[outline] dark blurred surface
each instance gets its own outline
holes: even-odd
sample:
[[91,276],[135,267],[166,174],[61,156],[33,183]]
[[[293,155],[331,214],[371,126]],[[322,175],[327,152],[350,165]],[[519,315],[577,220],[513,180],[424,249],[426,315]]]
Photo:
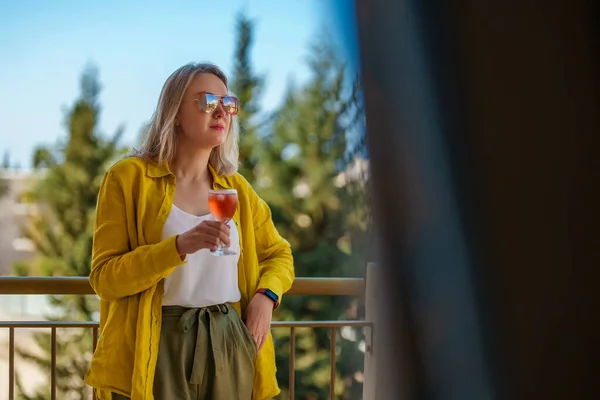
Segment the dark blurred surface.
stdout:
[[380,260],[386,285],[383,297],[380,339],[399,345],[396,351],[377,352],[379,398],[493,399],[600,399],[600,315],[599,308],[600,225],[599,162],[600,107],[598,1],[511,1],[505,2],[356,0],[360,55],[366,101],[375,216],[380,238]]

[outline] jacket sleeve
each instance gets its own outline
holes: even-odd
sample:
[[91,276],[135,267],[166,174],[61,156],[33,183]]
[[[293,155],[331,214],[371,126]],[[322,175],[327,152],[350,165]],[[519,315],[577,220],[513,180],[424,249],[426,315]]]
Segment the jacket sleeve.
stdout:
[[167,276],[178,266],[184,263],[177,251],[176,244],[176,235],[155,244],[143,245],[132,250],[129,241],[129,229],[128,220],[135,219],[133,202],[127,202],[125,196],[132,192],[128,189],[126,194],[117,174],[110,169],[104,178],[99,192],[96,211],[95,229],[93,237],[91,273],[89,278],[92,287],[101,299],[111,301],[139,293],[151,287]]
[[250,189],[255,235],[256,247],[260,271],[258,288],[271,289],[279,298],[278,307],[281,303],[283,294],[291,288],[295,275],[293,257],[290,244],[279,234],[273,222],[271,211],[267,203],[257,195],[253,189]]

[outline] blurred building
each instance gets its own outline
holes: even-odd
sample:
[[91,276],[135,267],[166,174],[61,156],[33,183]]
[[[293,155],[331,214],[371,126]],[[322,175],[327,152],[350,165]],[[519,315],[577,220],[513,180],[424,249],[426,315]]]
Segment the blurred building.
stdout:
[[32,259],[34,252],[34,246],[29,240],[22,236],[22,228],[27,221],[28,216],[37,211],[37,206],[32,204],[27,204],[23,202],[23,195],[39,178],[40,172],[34,172],[11,169],[0,169],[0,187],[4,187],[0,192],[0,275],[11,275],[12,265],[17,261]]

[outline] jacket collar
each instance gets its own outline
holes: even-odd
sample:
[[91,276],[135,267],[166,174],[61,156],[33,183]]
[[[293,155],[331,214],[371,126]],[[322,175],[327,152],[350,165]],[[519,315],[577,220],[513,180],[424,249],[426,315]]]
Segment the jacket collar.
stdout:
[[169,168],[168,163],[157,164],[150,161],[146,161],[147,169],[147,176],[153,178],[160,178],[169,175],[173,175]]
[[[161,178],[170,175],[174,175],[169,168],[168,163],[157,164],[147,161],[147,176],[154,178]],[[209,164],[208,167],[213,179],[213,187],[217,188],[221,188],[228,189],[232,187],[229,183],[229,180],[225,177],[218,175],[214,168]]]
[[209,164],[208,163],[208,167],[211,174],[213,178],[213,188],[217,188],[230,189],[232,188],[230,184],[228,179],[225,177],[218,175],[214,168]]

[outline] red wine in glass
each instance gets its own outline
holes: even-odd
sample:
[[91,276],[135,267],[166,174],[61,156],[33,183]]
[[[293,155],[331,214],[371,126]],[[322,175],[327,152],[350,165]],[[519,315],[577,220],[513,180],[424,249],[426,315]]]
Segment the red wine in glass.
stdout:
[[[210,190],[208,196],[208,203],[211,214],[217,220],[226,224],[232,219],[236,209],[238,200],[236,189],[221,189],[219,190]],[[237,254],[221,243],[215,252],[211,252],[211,254],[216,256],[231,255]]]

